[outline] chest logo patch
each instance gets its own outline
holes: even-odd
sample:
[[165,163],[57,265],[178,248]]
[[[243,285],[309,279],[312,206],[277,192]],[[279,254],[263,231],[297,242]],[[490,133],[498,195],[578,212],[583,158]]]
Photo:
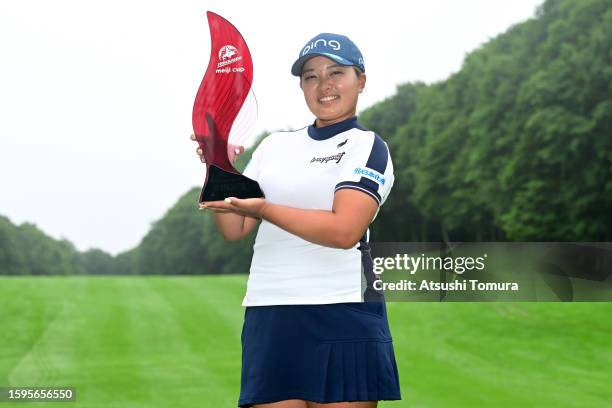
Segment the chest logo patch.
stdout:
[[335,163],[339,163],[342,158],[345,154],[345,152],[341,152],[334,155],[323,157],[313,157],[310,162],[311,163],[318,162],[322,163],[326,163],[329,161],[335,160]]
[[346,139],[346,140],[342,142],[337,145],[337,148],[339,148],[345,145],[348,141],[348,139]]

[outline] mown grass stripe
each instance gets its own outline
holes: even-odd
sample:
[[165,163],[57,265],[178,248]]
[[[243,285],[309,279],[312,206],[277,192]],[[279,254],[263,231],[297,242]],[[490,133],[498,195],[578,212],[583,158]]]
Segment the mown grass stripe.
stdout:
[[[150,277],[48,277],[0,278],[0,385],[27,385],[39,381],[76,386],[78,398],[76,403],[36,404],[36,407],[105,408],[235,406],[239,391],[240,367],[240,338],[244,309],[240,304],[246,287],[246,276],[154,276]],[[387,303],[404,399],[399,402],[381,402],[380,407],[452,407],[509,406],[603,407],[611,405],[610,370],[612,357],[612,303]],[[24,408],[30,404],[6,404]]]

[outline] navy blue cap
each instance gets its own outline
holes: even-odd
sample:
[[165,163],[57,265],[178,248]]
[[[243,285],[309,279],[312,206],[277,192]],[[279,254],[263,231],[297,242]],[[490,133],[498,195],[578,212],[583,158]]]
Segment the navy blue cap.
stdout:
[[349,66],[355,66],[365,73],[365,68],[362,54],[355,44],[347,36],[330,33],[321,33],[310,40],[302,49],[298,58],[294,63],[291,69],[291,73],[295,76],[301,76],[303,66],[308,59],[317,56],[323,56],[331,59],[339,64]]

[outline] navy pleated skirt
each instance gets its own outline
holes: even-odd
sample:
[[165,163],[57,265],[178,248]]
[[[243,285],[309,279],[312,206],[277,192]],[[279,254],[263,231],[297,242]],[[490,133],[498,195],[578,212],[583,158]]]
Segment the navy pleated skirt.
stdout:
[[303,305],[282,305],[246,307],[241,339],[242,343],[242,362],[241,389],[238,407],[250,407],[254,404],[273,402],[290,399],[300,399],[324,403],[351,401],[401,400],[398,372],[387,317],[385,301],[374,302]]

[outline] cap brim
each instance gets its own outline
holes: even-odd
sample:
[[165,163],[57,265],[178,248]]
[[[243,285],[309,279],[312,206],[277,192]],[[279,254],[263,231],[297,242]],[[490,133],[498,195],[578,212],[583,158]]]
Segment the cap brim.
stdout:
[[303,56],[297,59],[292,66],[291,71],[292,75],[297,76],[301,76],[302,72],[303,66],[308,60],[316,56],[323,56],[328,58],[342,65],[349,66],[355,65],[351,61],[333,54],[325,53],[320,53],[314,52]]

